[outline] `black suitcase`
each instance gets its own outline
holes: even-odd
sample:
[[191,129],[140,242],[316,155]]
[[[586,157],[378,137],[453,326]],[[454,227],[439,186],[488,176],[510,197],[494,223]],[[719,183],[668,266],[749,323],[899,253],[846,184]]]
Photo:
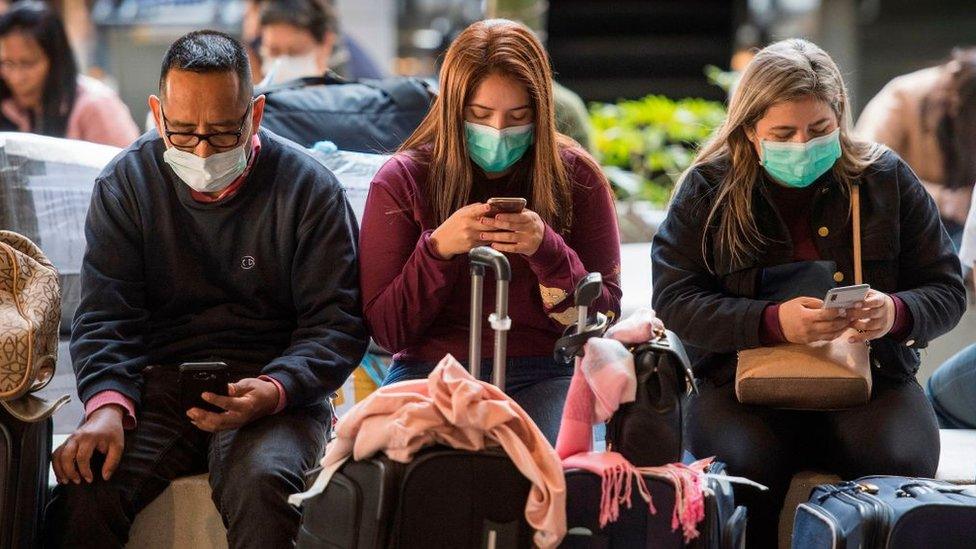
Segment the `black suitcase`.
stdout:
[[976,486],[959,486],[935,480],[889,476],[868,476],[853,481],[818,486],[813,491],[809,500],[798,507],[794,522],[792,547],[802,549],[835,548],[893,549],[937,548],[942,549],[970,549],[976,546]]
[[7,549],[37,547],[42,527],[43,512],[47,501],[49,470],[49,457],[52,451],[52,420],[48,417],[36,422],[25,422],[11,415],[4,406],[0,406],[0,548]]
[[[322,548],[371,549],[391,547],[424,548],[532,547],[533,530],[523,516],[531,484],[502,451],[467,452],[444,447],[434,447],[418,453],[410,463],[396,463],[382,455],[367,460],[347,462],[334,474],[324,492],[303,503],[303,517],[298,536],[298,547],[304,549]],[[472,288],[472,319],[470,364],[476,378],[480,372],[480,351],[482,286],[485,268],[493,269],[498,283],[496,313],[501,328],[507,318],[508,283],[511,275],[507,259],[494,249],[481,247],[471,251]],[[504,388],[506,330],[500,328],[496,333],[492,383]]]
[[308,148],[320,141],[331,141],[341,150],[358,152],[387,154],[395,152],[407,137],[411,135],[426,115],[433,101],[434,95],[429,86],[420,79],[402,77],[378,80],[347,81],[331,72],[323,76],[298,79],[255,91],[255,95],[264,94],[266,98],[262,127]]
[[[698,525],[699,536],[686,546],[682,529],[673,530],[671,526],[675,499],[674,485],[669,481],[645,474],[644,479],[657,513],[652,514],[634,486],[630,508],[621,507],[618,519],[601,528],[599,524],[602,480],[598,475],[582,470],[567,470],[567,536],[561,546],[568,549],[643,548],[692,547],[706,549],[745,548],[746,507],[735,507],[733,490],[729,481],[724,480],[724,464],[714,461],[709,467],[705,490],[705,519]],[[637,393],[635,402],[622,404],[607,425],[607,449],[619,452],[635,466],[657,466],[680,461],[682,452],[682,402],[686,393],[695,387],[687,356],[677,336],[667,331],[663,336],[632,348],[637,379]],[[554,356],[559,360],[578,359],[587,339],[601,336],[607,327],[598,314],[596,322],[590,323],[588,308],[603,289],[600,273],[591,273],[577,284],[574,297],[579,313],[576,327],[557,342]]]

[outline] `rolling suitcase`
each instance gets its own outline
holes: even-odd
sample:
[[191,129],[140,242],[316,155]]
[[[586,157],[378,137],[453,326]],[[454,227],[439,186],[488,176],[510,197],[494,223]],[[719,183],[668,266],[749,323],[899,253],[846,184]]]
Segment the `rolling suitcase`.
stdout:
[[[698,524],[699,536],[686,544],[682,529],[672,529],[672,513],[677,502],[675,486],[668,480],[652,475],[642,475],[656,511],[653,515],[634,487],[631,507],[620,506],[618,519],[601,527],[599,522],[603,484],[601,477],[588,471],[573,469],[566,471],[567,499],[567,535],[561,546],[568,549],[657,548],[745,549],[746,507],[735,505],[732,484],[725,478],[724,464],[714,461],[708,468],[704,483],[704,520]],[[679,461],[681,454],[681,403],[685,393],[694,387],[684,350],[674,333],[667,332],[665,336],[632,348],[638,382],[635,402],[623,403],[608,423],[607,436],[608,450],[619,452],[635,466],[658,466]],[[580,352],[588,338],[601,336],[607,327],[599,314],[591,325],[588,315],[588,308],[601,292],[602,280],[599,273],[592,273],[578,283],[574,297],[579,313],[575,332],[559,340],[555,354],[557,358],[576,357],[578,369]]]
[[[414,548],[500,548],[531,547],[534,531],[525,520],[525,506],[531,485],[502,450],[467,452],[444,447],[435,447],[419,452],[410,463],[397,463],[382,455],[367,460],[346,462],[335,474],[322,494],[305,502],[297,546],[302,549],[329,548],[369,549],[391,547]],[[506,356],[506,333],[509,321],[507,311],[510,268],[505,256],[490,248],[482,247],[471,250],[472,294],[470,366],[476,378],[480,373],[483,280],[486,268],[493,271],[497,281],[496,310],[491,319],[495,334],[492,380],[497,387],[504,387]]]
[[935,480],[889,476],[870,476],[838,484],[821,485],[814,489],[809,500],[798,507],[794,523],[792,547],[799,549],[838,548],[890,549],[904,549],[928,547],[943,549],[967,549],[976,547],[976,486],[959,486]]
[[9,413],[5,406],[0,406],[0,549],[31,548],[38,546],[44,508],[47,500],[49,469],[49,457],[52,451],[52,421],[49,416],[37,422],[26,422]]

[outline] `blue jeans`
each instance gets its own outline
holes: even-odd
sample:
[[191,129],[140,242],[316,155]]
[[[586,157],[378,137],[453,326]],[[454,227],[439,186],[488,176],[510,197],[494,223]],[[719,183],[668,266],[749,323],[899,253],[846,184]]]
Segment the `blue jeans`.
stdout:
[[976,429],[976,343],[956,354],[939,367],[928,381],[926,393],[934,408],[941,428]]
[[[574,370],[573,363],[566,365],[557,363],[550,357],[511,357],[507,361],[505,392],[526,411],[543,433],[551,444],[555,444],[566,396]],[[383,384],[387,385],[400,381],[426,378],[437,364],[430,362],[396,360],[391,364],[389,372]],[[482,364],[481,377],[482,381],[490,381],[493,368],[490,360],[484,360]],[[467,361],[461,363],[467,368]]]

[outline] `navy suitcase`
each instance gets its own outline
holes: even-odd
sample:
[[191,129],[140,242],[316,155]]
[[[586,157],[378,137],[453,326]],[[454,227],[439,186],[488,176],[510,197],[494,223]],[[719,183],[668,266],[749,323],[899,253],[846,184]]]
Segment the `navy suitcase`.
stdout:
[[802,549],[836,548],[895,549],[909,549],[929,547],[943,549],[970,549],[976,546],[976,487],[955,485],[936,480],[889,476],[869,476],[838,484],[820,485],[814,489],[809,500],[798,507],[794,523],[792,547]]
[[732,487],[729,482],[720,478],[725,465],[716,461],[708,471],[714,475],[707,478],[704,521],[698,525],[700,536],[686,545],[681,530],[673,531],[671,527],[672,512],[675,502],[675,491],[671,483],[657,477],[645,476],[644,478],[657,513],[652,515],[635,489],[631,508],[621,507],[618,520],[601,529],[599,523],[601,480],[597,475],[579,470],[567,470],[567,535],[561,546],[566,549],[609,549],[616,548],[637,549],[642,548],[665,549],[686,547],[704,549],[745,549],[746,508],[742,506],[735,507]]

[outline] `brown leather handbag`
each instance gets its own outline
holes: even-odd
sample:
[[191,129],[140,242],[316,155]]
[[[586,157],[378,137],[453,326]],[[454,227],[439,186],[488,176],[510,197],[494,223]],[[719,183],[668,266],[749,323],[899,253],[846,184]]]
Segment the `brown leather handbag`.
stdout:
[[15,232],[0,230],[0,401],[12,401],[45,387],[53,378],[57,357],[58,333],[61,311],[61,294],[57,271],[38,246],[25,237]]
[[[864,404],[870,400],[872,383],[868,344],[860,342],[848,343],[849,332],[834,340],[809,344],[785,344],[739,351],[735,385],[736,394],[740,403],[790,409],[815,410],[833,410],[849,408]],[[853,244],[855,284],[862,284],[859,187],[856,183],[852,188]]]

